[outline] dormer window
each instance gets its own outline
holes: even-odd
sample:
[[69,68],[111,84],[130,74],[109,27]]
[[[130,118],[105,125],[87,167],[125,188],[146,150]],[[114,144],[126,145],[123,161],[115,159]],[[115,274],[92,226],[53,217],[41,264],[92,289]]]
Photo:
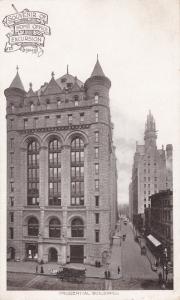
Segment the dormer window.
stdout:
[[62,78],[61,81],[61,83],[64,83],[68,80],[66,78]]
[[99,95],[97,94],[95,94],[94,100],[96,105],[97,103],[98,105],[99,99]]
[[34,106],[33,102],[30,106],[30,111],[33,112],[34,110]]
[[72,87],[72,83],[67,83],[67,87],[68,89]]

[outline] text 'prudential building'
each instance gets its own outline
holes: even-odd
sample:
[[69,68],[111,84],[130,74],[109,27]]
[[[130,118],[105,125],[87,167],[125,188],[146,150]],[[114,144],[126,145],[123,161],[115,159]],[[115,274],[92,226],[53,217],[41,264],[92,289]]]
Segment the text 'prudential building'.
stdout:
[[8,258],[50,261],[56,261],[61,263],[74,262],[93,264],[97,261],[105,264],[109,254],[111,239],[115,228],[117,213],[117,179],[115,150],[112,139],[112,127],[109,104],[109,90],[112,82],[104,75],[98,59],[91,76],[84,84],[78,79],[67,73],[55,81],[53,72],[50,82],[43,85],[37,92],[33,91],[31,83],[28,93],[25,91],[18,72],[11,84],[5,91],[7,103],[7,145],[8,157],[7,161],[8,199]]

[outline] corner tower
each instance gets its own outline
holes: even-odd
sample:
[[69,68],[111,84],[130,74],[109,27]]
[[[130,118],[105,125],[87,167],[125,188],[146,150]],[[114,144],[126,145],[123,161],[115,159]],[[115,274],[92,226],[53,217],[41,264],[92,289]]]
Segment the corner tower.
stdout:
[[111,82],[108,77],[106,77],[99,62],[98,56],[97,55],[97,60],[90,78],[87,79],[85,83],[85,89],[87,93],[87,97],[89,98],[93,98],[95,94],[96,95],[101,99],[103,98],[103,103],[108,105],[109,103],[109,90],[111,86]]

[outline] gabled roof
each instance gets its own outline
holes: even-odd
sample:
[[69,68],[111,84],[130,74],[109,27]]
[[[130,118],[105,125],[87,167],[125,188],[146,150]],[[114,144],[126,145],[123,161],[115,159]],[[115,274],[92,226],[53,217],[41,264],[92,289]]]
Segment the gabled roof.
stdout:
[[72,85],[72,88],[75,84],[76,81],[77,86],[80,88],[84,85],[82,81],[81,81],[76,77],[72,76],[72,75],[67,73],[67,74],[64,75],[56,80],[57,84],[61,87],[62,91],[65,87],[65,89],[68,88],[68,84],[71,85]]
[[59,86],[54,78],[54,76],[52,72],[52,77],[50,81],[45,89],[43,93],[45,95],[60,93],[61,91],[61,90],[60,86]]
[[28,91],[26,96],[28,97],[32,97],[36,96],[36,93],[34,92],[32,88],[32,84],[30,83],[29,91]]
[[25,91],[24,88],[24,87],[21,80],[19,74],[17,69],[17,71],[16,76],[14,78],[9,88],[17,88],[22,90]]
[[99,62],[99,61],[97,57],[97,61],[94,67],[93,71],[91,75],[91,77],[98,76],[105,77],[105,75]]
[[76,92],[74,91],[79,91],[81,89],[78,84],[77,81],[77,77],[75,77],[75,81],[71,91]]

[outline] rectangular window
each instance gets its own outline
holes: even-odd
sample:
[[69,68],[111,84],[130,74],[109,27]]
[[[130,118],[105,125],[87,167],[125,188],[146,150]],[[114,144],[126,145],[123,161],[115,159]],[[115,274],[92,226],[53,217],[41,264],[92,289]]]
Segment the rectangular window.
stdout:
[[14,213],[12,212],[10,212],[10,220],[12,224],[14,221]]
[[150,181],[150,177],[148,177],[148,181]]
[[10,141],[10,148],[13,149],[14,145],[14,138],[11,138]]
[[28,119],[24,119],[24,129],[27,129],[28,125]]
[[98,224],[99,224],[99,213],[95,213],[95,223]]
[[37,127],[38,118],[34,118],[34,128],[38,128]]
[[14,205],[14,197],[10,197],[10,206],[13,207]]
[[10,182],[10,192],[14,192],[14,182]]
[[68,124],[72,124],[72,114],[69,114],[68,117]]
[[14,237],[14,231],[12,227],[9,228],[10,234],[10,239],[13,239]]
[[56,117],[56,124],[58,127],[61,123],[61,117],[62,116],[58,115]]
[[97,142],[99,142],[99,132],[97,130],[95,133],[95,142],[99,143]]
[[14,121],[14,119],[10,119],[10,129],[13,129]]
[[49,126],[48,125],[49,116],[45,116],[44,121],[45,119],[45,126]]
[[95,180],[95,190],[99,190],[99,180]]
[[146,177],[144,177],[144,181],[146,181]]
[[99,196],[95,196],[95,206],[98,207],[99,205]]
[[96,163],[95,166],[95,174],[99,174],[99,164]]
[[80,113],[80,122],[84,122],[84,113]]
[[12,179],[14,176],[14,167],[10,167],[10,178]]
[[157,177],[154,177],[154,181],[157,181]]
[[146,184],[144,184],[144,188],[146,188]]
[[100,240],[99,236],[100,234],[99,230],[95,230],[95,241],[97,244]]
[[95,122],[98,122],[99,120],[99,112],[97,111],[95,111]]
[[95,149],[95,158],[99,158],[99,148],[97,146]]

